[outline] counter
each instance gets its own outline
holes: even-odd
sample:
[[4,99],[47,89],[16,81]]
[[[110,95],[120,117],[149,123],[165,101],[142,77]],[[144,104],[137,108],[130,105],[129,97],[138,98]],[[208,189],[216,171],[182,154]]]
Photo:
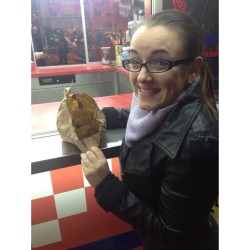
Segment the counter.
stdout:
[[72,93],[77,93],[84,92],[93,97],[107,96],[130,93],[132,92],[131,85],[129,79],[129,72],[122,67],[98,64],[94,64],[90,65],[68,65],[64,66],[42,67],[35,68],[31,72],[31,103],[34,104],[48,103],[61,101],[63,97],[63,91],[65,87],[71,86]]
[[[32,150],[31,155],[31,173],[34,174],[70,166],[80,164],[80,151],[74,144],[63,142],[56,128],[56,117],[60,102],[52,102],[54,103],[33,104],[31,111],[32,124],[31,147]],[[102,148],[104,155],[108,158],[113,158],[118,156],[119,150],[125,131],[125,129],[114,129],[110,130],[107,130],[102,138],[100,148]],[[94,98],[100,108],[112,106],[118,108],[129,108],[132,100],[132,93],[128,94],[125,94]]]
[[38,77],[55,76],[61,75],[80,74],[84,74],[102,72],[116,72],[123,75],[128,77],[130,73],[123,68],[119,66],[115,66],[98,64],[94,64],[92,65],[74,65],[60,66],[40,67],[32,68],[31,73],[31,77],[34,78]]

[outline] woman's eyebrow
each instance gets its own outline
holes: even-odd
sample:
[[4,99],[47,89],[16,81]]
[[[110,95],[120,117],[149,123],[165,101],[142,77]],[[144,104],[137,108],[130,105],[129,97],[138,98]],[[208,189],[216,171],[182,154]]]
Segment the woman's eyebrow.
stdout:
[[130,49],[129,48],[128,53],[132,53],[130,52],[138,54],[138,52],[134,49]]
[[170,54],[169,51],[168,51],[165,49],[156,49],[152,51],[151,54],[161,53],[165,53]]
[[[152,51],[151,54],[151,55],[159,53],[165,53],[170,54],[169,51],[168,51],[165,49],[156,49]],[[134,53],[138,54],[138,51],[134,49],[131,48],[131,50],[130,48],[128,52],[131,53],[131,52]]]

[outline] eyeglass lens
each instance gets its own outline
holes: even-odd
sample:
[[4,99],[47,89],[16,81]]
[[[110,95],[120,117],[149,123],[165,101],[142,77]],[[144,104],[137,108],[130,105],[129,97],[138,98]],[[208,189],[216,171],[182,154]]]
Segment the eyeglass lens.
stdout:
[[169,62],[165,60],[152,60],[154,61],[149,61],[147,64],[148,69],[152,72],[158,72],[167,70],[169,67]]
[[165,60],[154,60],[147,62],[144,64],[143,64],[139,61],[135,60],[129,60],[129,59],[125,61],[125,68],[130,71],[140,71],[142,66],[143,65],[145,65],[150,72],[158,72],[165,71],[169,68],[170,64],[169,61]]

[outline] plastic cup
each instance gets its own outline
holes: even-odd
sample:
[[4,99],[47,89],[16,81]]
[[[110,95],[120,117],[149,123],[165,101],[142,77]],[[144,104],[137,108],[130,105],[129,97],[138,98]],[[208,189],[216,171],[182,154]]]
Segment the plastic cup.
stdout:
[[102,55],[102,64],[110,64],[111,62],[111,47],[101,47]]

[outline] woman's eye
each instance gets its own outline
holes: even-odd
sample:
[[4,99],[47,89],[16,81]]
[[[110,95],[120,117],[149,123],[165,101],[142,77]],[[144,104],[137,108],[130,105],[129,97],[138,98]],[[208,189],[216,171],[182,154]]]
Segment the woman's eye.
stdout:
[[168,61],[162,60],[154,60],[156,61],[151,61],[151,66],[161,68],[165,68],[169,66],[169,65]]
[[166,62],[168,61],[158,60],[154,62],[155,65],[162,66],[168,65],[168,62]]
[[140,64],[140,62],[139,61],[134,59],[130,59],[130,63],[136,65],[136,64]]

